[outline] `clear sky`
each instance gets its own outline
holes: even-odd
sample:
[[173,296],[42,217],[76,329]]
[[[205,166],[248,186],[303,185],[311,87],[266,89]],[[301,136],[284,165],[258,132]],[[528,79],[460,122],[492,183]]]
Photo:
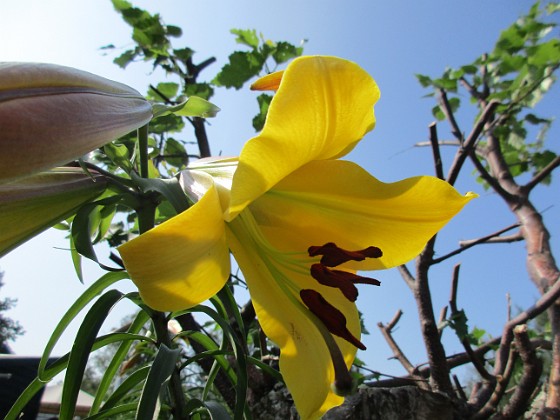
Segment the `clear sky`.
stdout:
[[[383,96],[376,107],[377,126],[348,158],[357,162],[383,181],[394,181],[409,176],[433,173],[430,150],[411,147],[415,142],[426,140],[433,102],[421,97],[426,93],[415,80],[414,73],[438,76],[446,66],[465,65],[491,48],[501,31],[529,8],[532,2],[525,0],[428,0],[422,1],[330,0],[238,1],[140,0],[132,3],[154,12],[159,11],[166,23],[181,26],[185,35],[175,46],[189,46],[196,51],[195,62],[214,56],[219,61],[201,75],[210,81],[236,46],[230,28],[257,29],[266,38],[297,43],[306,38],[305,53],[340,56],[357,62],[377,80]],[[164,80],[142,64],[132,64],[124,72],[111,62],[113,57],[104,55],[99,47],[110,44],[125,48],[131,46],[130,29],[113,10],[110,2],[105,0],[21,0],[17,2],[1,0],[0,8],[0,61],[40,61],[69,65],[126,83],[145,93],[148,84]],[[39,355],[59,318],[84,288],[74,275],[64,235],[57,231],[49,231],[0,260],[0,270],[5,271],[2,295],[19,299],[18,306],[7,314],[20,321],[27,333],[11,346],[18,354]],[[431,277],[436,312],[447,303],[453,263],[462,262],[459,303],[466,310],[470,323],[498,335],[506,315],[506,293],[510,291],[514,305],[527,306],[539,296],[525,272],[523,243],[509,245],[482,246],[434,269]],[[386,361],[392,354],[377,329],[377,321],[388,322],[400,307],[405,313],[394,336],[414,364],[425,360],[414,303],[408,289],[395,271],[376,272],[382,288],[363,287],[357,304],[364,313],[366,325],[371,334],[363,339],[369,350],[358,354],[373,369],[395,374],[405,373],[395,361]],[[462,193],[472,189],[482,195],[441,232],[438,253],[444,254],[455,248],[458,240],[476,238],[500,229],[516,221],[503,204],[472,181],[468,167],[456,186]],[[250,122],[256,111],[255,92],[242,91],[218,91],[213,100],[222,110],[208,128],[212,151],[226,155],[237,155],[244,141],[254,135]],[[558,174],[554,184],[537,194],[537,204],[552,228],[554,249],[559,251],[559,208]],[[560,96],[558,87],[542,107],[545,115],[557,114]],[[444,334],[450,352],[460,351],[460,344],[450,331]],[[102,272],[93,265],[87,264],[86,285],[92,283]],[[560,153],[559,130],[557,126],[549,134],[552,149]],[[106,331],[130,310],[130,306],[118,309],[106,326]],[[73,334],[68,334],[58,348],[60,353],[70,350]],[[450,138],[447,124],[440,124],[440,138]],[[444,164],[450,165],[451,151],[444,151]],[[458,123],[468,132],[470,121],[466,118]],[[133,285],[122,282],[123,290],[133,290]],[[185,133],[185,140],[192,139],[191,133]]]

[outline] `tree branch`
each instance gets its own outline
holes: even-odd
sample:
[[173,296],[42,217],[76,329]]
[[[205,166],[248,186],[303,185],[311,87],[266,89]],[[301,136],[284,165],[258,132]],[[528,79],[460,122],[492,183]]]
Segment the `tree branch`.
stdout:
[[[487,372],[484,366],[484,362],[480,360],[473,350],[467,337],[462,337],[458,334],[457,334],[466,352],[469,356],[474,367],[482,378],[489,382],[495,382],[495,378]],[[449,304],[452,316],[457,316],[459,313],[457,305],[457,298],[460,264],[455,264],[452,277],[452,283],[450,295]]]
[[560,166],[560,156],[556,156],[550,163],[531,179],[528,183],[521,187],[523,191],[527,194],[535,187],[540,183],[549,175],[550,175],[553,170]]
[[529,405],[532,394],[538,385],[542,369],[542,362],[538,358],[532,346],[529,338],[527,324],[514,327],[515,344],[518,352],[523,363],[523,374],[516,387],[514,393],[507,404],[502,411],[503,418],[518,418],[523,414]]
[[441,156],[439,148],[438,136],[437,131],[437,126],[435,122],[434,122],[429,125],[430,139],[431,146],[433,154],[433,158],[435,167],[435,173],[438,178],[444,180],[444,176]]
[[466,159],[474,148],[479,137],[483,130],[486,123],[490,121],[496,108],[500,103],[492,99],[484,109],[469,135],[465,140],[462,147],[456,153],[454,162],[452,164],[447,177],[447,181],[452,185],[454,184],[463,165]]
[[454,116],[454,113],[448,100],[446,91],[443,89],[439,89],[439,102],[443,112],[451,125],[452,133],[458,141],[462,144],[464,140],[464,136],[462,133]]
[[493,233],[478,239],[468,241],[469,243],[441,257],[433,259],[431,263],[433,264],[437,264],[449,258],[459,254],[476,245],[480,244],[485,243],[494,238],[498,237],[502,234],[520,226],[518,222],[505,228]]

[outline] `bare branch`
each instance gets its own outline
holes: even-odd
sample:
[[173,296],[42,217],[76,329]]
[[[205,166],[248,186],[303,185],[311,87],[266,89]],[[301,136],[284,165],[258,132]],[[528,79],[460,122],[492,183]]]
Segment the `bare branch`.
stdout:
[[402,310],[399,309],[396,313],[393,318],[387,325],[385,328],[390,332],[392,332],[393,329],[396,325],[400,319],[403,313]]
[[459,381],[458,377],[454,374],[452,376],[455,386],[457,393],[459,396],[463,401],[467,401],[468,399],[466,395],[460,382]]
[[511,243],[521,241],[524,239],[523,235],[519,232],[511,235],[501,236],[490,238],[483,242],[477,242],[481,239],[473,239],[469,240],[459,241],[459,246],[464,247],[471,246],[479,244],[492,244],[507,243]]
[[475,150],[472,150],[469,156],[471,161],[480,175],[484,181],[490,185],[500,196],[507,200],[511,200],[513,196],[509,192],[505,190],[497,179],[489,173],[485,167],[480,160]]
[[[425,379],[417,376],[416,369],[404,354],[396,342],[393,338],[391,333],[393,328],[396,324],[400,318],[402,314],[402,310],[399,310],[387,326],[380,322],[377,324],[382,334],[393,352],[394,357],[399,361],[409,374],[414,380]],[[424,382],[419,382],[418,386],[423,389],[429,390],[429,385]]]
[[542,370],[542,363],[533,349],[529,338],[527,324],[514,327],[515,344],[518,352],[523,363],[523,373],[521,378],[515,389],[514,393],[507,404],[502,411],[503,418],[519,418],[527,408],[530,402],[531,396],[533,392],[537,387]]
[[431,263],[433,264],[437,264],[451,257],[461,253],[474,246],[479,244],[484,243],[493,238],[497,237],[502,234],[508,231],[520,226],[518,222],[505,228],[493,233],[483,237],[475,240],[471,240],[470,243],[447,254],[441,257],[433,259]]
[[459,142],[463,144],[464,137],[460,129],[454,116],[454,114],[448,99],[447,96],[447,92],[443,89],[439,89],[439,102],[443,112],[450,124],[452,129],[452,133]]
[[403,264],[403,265],[398,266],[397,268],[402,277],[407,284],[411,290],[414,290],[415,280],[407,266]]
[[434,253],[434,248],[436,237],[435,235],[430,240],[416,261],[416,280],[413,288],[413,292],[417,307],[424,343],[428,357],[428,362],[431,370],[430,383],[435,391],[442,392],[448,394],[453,393],[453,389],[446,360],[445,350],[440,338],[440,334],[433,310],[432,298],[428,278],[428,273]]
[[437,130],[437,126],[435,122],[434,122],[429,125],[430,137],[430,141],[432,148],[434,162],[435,168],[435,173],[438,178],[443,180],[444,176],[441,156],[439,148],[439,144]]
[[471,418],[476,419],[485,419],[494,414],[505,392],[514,370],[516,357],[517,353],[512,349],[510,349],[510,356],[505,370],[503,375],[499,376],[497,382],[493,383],[485,382],[480,391],[476,403],[471,404],[477,407],[482,403],[486,402],[482,408]]
[[502,374],[505,368],[507,361],[513,335],[513,329],[518,325],[525,323],[539,315],[551,306],[560,296],[560,281],[558,281],[545,293],[544,293],[534,305],[519,314],[513,319],[506,323],[502,334],[500,346],[496,353],[494,374],[497,376]]
[[[495,378],[485,369],[483,360],[481,361],[474,352],[467,337],[462,337],[457,334],[466,352],[469,356],[473,365],[482,378],[491,383],[495,382]],[[460,264],[456,264],[454,268],[452,279],[452,283],[450,295],[449,306],[451,311],[451,315],[454,316],[458,315],[457,298]]]
[[556,156],[550,163],[531,179],[526,185],[522,186],[522,188],[527,194],[535,187],[540,183],[555,169],[560,166],[560,156]]
[[[438,325],[442,325],[446,318],[447,314],[448,306],[446,305],[441,309],[439,318]],[[440,338],[443,332],[443,328],[438,327]]]
[[496,108],[500,103],[492,99],[484,109],[469,135],[464,142],[462,148],[457,151],[454,162],[452,164],[447,177],[447,181],[452,185],[454,184],[463,165],[466,159],[474,148],[477,140],[482,132],[486,123],[490,121]]
[[[459,146],[461,145],[458,141],[454,140],[439,140],[438,143],[439,146]],[[423,142],[418,142],[414,144],[414,147],[423,147],[432,146],[432,142],[430,141],[421,141]]]

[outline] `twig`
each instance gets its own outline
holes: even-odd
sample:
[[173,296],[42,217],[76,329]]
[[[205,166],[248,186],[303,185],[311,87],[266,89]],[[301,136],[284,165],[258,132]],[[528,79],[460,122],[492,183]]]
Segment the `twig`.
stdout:
[[437,130],[437,126],[435,122],[434,122],[429,125],[430,139],[431,146],[433,154],[433,158],[435,167],[435,171],[436,177],[443,180],[444,178],[443,168],[441,156],[439,148],[439,144]]
[[[438,143],[439,146],[461,146],[461,144],[456,140],[439,140]],[[423,142],[418,142],[414,144],[414,147],[421,147],[432,146],[432,142],[430,141],[421,141]]]
[[[511,200],[514,198],[513,195],[504,189],[496,177],[492,176],[485,167],[480,160],[475,150],[471,150],[469,157],[476,169],[479,173],[483,180],[493,188],[499,195],[507,200]],[[484,156],[486,159],[487,155],[485,150]]]
[[476,143],[486,124],[491,119],[496,108],[499,104],[499,102],[492,99],[484,109],[469,135],[465,140],[462,148],[457,151],[454,162],[452,164],[447,177],[447,181],[453,186],[466,159],[474,148]]
[[415,279],[406,265],[401,265],[397,267],[397,268],[402,277],[411,290],[414,290],[416,280]]
[[540,183],[555,169],[560,166],[560,156],[556,156],[550,163],[531,179],[528,183],[521,187],[527,194],[535,187]]
[[417,306],[418,314],[421,326],[421,330],[428,358],[428,362],[431,370],[430,383],[433,390],[450,395],[453,393],[453,389],[446,360],[445,350],[440,339],[440,335],[434,314],[433,309],[432,297],[429,285],[428,277],[428,273],[434,253],[436,235],[430,239],[416,261],[416,281],[414,282],[413,293]]
[[505,236],[501,236],[490,238],[483,242],[476,242],[480,239],[473,239],[469,240],[459,241],[459,246],[463,247],[472,246],[471,244],[477,245],[478,244],[492,244],[507,243],[511,243],[521,241],[524,239],[522,234],[519,232],[514,234]]
[[462,144],[464,140],[464,136],[462,133],[454,116],[454,113],[447,97],[447,92],[443,89],[439,89],[440,103],[442,110],[450,124],[452,129],[452,133],[457,139]]
[[[386,327],[381,321],[377,324],[382,334],[387,342],[389,346],[392,350],[394,356],[401,364],[404,367],[411,377],[416,377],[416,369],[404,354],[396,342],[393,338],[391,333],[393,328],[396,324],[402,315],[402,311],[399,310],[395,315],[389,324],[388,323]],[[425,386],[420,386],[424,389],[429,389]]]
[[523,374],[517,385],[513,394],[504,408],[501,413],[504,418],[516,418],[520,417],[529,405],[532,393],[538,385],[540,376],[542,372],[542,363],[533,349],[529,338],[527,324],[514,327],[515,345],[523,364]]
[[[441,309],[439,318],[438,322],[438,326],[443,324],[446,319],[448,307],[447,305]],[[439,332],[441,337],[444,328],[440,327],[438,327]]]
[[509,292],[507,294],[506,292],[507,308],[507,321],[508,323],[511,319],[511,296]]
[[494,383],[485,382],[478,394],[476,402],[470,404],[476,409],[482,404],[484,405],[471,419],[485,419],[494,414],[499,403],[502,399],[514,370],[516,357],[516,352],[512,349],[510,349],[510,356],[504,373],[500,376],[498,381]]
[[457,392],[459,396],[463,401],[467,401],[468,399],[458,378],[454,373],[452,376],[455,386]]
[[[468,340],[468,337],[460,336],[457,330],[456,331],[458,336],[466,352],[469,356],[473,365],[482,378],[489,382],[495,382],[495,378],[491,375],[488,372],[485,368],[483,363],[474,352]],[[451,291],[450,294],[449,305],[452,317],[458,315],[459,313],[457,305],[457,298],[460,264],[456,264],[453,271]]]
[[437,264],[451,257],[461,253],[474,246],[479,244],[484,243],[493,238],[497,237],[502,234],[508,231],[520,226],[518,222],[511,225],[498,231],[475,240],[471,240],[468,244],[461,247],[441,257],[432,260],[432,264]]

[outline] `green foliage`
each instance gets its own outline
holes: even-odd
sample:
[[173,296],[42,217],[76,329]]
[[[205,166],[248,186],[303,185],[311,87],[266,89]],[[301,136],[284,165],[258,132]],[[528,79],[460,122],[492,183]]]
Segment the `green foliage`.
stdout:
[[[492,99],[500,102],[490,131],[486,132],[498,137],[507,164],[513,177],[530,173],[534,175],[540,172],[556,157],[555,153],[544,148],[544,139],[552,120],[547,117],[539,116],[534,109],[551,87],[556,79],[555,72],[560,65],[560,40],[552,35],[552,31],[557,25],[551,21],[551,15],[558,13],[559,8],[552,3],[542,8],[537,2],[526,15],[518,20],[500,34],[493,51],[478,58],[472,63],[453,69],[446,69],[442,76],[434,79],[426,75],[417,75],[417,79],[423,87],[433,89],[429,96],[438,95],[443,91],[450,95],[449,102],[452,113],[457,112],[461,106],[460,97],[464,88],[481,112]],[[440,121],[447,118],[440,103],[431,110],[436,119]],[[485,153],[484,148],[486,144],[483,139],[478,146],[479,156],[484,160]]]
[[[236,51],[229,56],[229,63],[225,65],[212,82],[217,86],[240,89],[248,80],[255,76],[259,75],[264,68],[269,72],[273,71],[278,65],[301,55],[303,51],[303,46],[297,47],[287,42],[273,42],[258,36],[255,30],[250,30],[232,29],[230,33],[237,35],[236,40],[238,43],[250,48],[250,51]],[[266,63],[271,60],[274,65],[271,70]],[[260,125],[254,123],[255,128]],[[262,107],[261,100],[258,105]]]

